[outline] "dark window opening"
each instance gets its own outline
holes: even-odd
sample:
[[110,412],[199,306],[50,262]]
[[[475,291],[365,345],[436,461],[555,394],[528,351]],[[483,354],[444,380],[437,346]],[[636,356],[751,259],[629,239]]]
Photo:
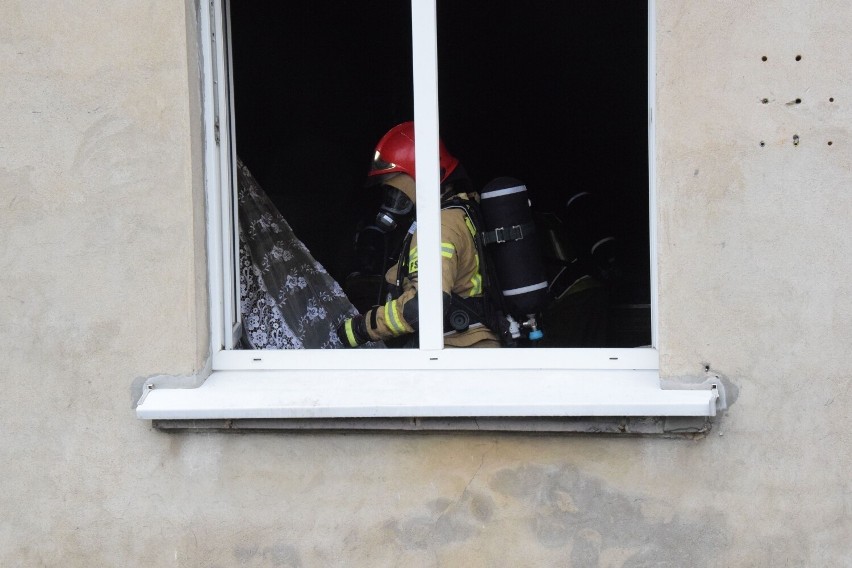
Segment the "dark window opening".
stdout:
[[[476,189],[498,176],[510,176],[525,181],[542,222],[557,222],[564,249],[585,251],[607,236],[615,236],[617,262],[606,276],[607,303],[584,302],[584,293],[569,308],[557,306],[544,320],[547,347],[650,345],[650,273],[648,228],[647,61],[647,3],[611,0],[562,3],[440,0],[438,4],[439,77],[441,137],[452,153],[462,161]],[[410,5],[399,0],[272,3],[244,0],[230,3],[237,152],[308,249],[341,284],[352,267],[356,223],[378,210],[378,192],[363,186],[376,141],[393,125],[413,118]],[[605,322],[593,332],[564,324],[566,320]],[[571,197],[587,192],[582,208],[572,212],[564,207]]]

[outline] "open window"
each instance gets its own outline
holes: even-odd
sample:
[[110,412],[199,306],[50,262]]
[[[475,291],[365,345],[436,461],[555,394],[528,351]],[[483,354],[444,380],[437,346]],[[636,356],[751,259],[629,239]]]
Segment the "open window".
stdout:
[[[653,4],[592,1],[566,4],[435,0],[277,4],[215,0],[200,7],[204,63],[213,375],[199,388],[150,390],[136,411],[140,417],[158,419],[259,419],[504,416],[707,416],[715,413],[714,392],[660,390],[656,341],[653,148],[652,102]],[[420,341],[417,349],[353,350],[257,350],[237,348],[240,329],[236,182],[238,154],[315,259],[335,278],[342,281],[349,271],[347,249],[359,217],[375,205],[363,182],[375,143],[390,126],[413,118],[417,126],[417,221],[420,280]],[[575,306],[554,311],[550,339],[527,349],[444,349],[440,273],[439,136],[464,163],[476,187],[499,175],[524,180],[543,223],[566,224],[568,202],[594,195],[597,205],[575,216],[576,224],[586,223],[588,247],[615,239],[620,243],[616,284],[607,287],[607,309],[592,316],[607,330],[588,348],[559,326]],[[574,257],[567,253],[551,268],[551,282],[565,273]]]

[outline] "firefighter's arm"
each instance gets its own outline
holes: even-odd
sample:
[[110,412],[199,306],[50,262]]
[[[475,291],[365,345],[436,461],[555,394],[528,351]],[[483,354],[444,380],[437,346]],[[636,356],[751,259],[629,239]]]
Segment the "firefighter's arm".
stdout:
[[417,275],[414,274],[404,282],[403,292],[399,297],[384,304],[373,308],[365,315],[366,327],[370,340],[383,340],[408,334],[415,332],[418,328]]
[[345,320],[337,327],[336,332],[337,336],[344,346],[349,347],[356,347],[368,342],[370,339],[366,327],[366,321],[364,316],[359,314]]
[[[418,267],[416,239],[416,233],[409,249],[408,266],[409,275],[402,281],[402,293],[398,298],[388,301],[383,305],[374,307],[363,316],[357,316],[343,323],[338,329],[338,336],[346,347],[356,347],[369,341],[384,340],[415,332],[418,327],[417,274]],[[393,283],[395,277],[388,271],[388,281]],[[353,332],[349,334],[349,325]]]
[[[398,298],[388,301],[384,305],[374,307],[363,316],[358,316],[345,321],[338,329],[337,335],[347,347],[355,347],[367,342],[388,339],[415,332],[418,328],[419,312],[417,291],[418,283],[418,255],[415,239],[409,253],[409,275],[403,283],[403,292]],[[458,271],[458,253],[468,254],[466,247],[468,238],[453,227],[442,221],[442,241],[441,246],[443,306],[445,315],[450,307],[450,295],[453,289]]]
[[381,306],[375,306],[363,315],[358,315],[348,319],[338,326],[336,332],[338,337],[346,347],[357,347],[371,341],[379,341],[412,333],[417,330],[418,324],[417,289],[416,274],[410,279],[406,279],[403,292],[400,297],[389,301]]
[[[409,252],[409,276],[403,285],[403,292],[400,297],[368,312],[366,328],[371,340],[382,340],[418,331],[419,311],[417,290],[418,284],[418,256],[416,234]],[[442,240],[441,244],[443,307],[444,315],[449,310],[451,294],[457,277],[459,253],[470,254],[468,242],[467,228],[462,224],[460,228],[442,218]]]
[[471,254],[466,242],[470,240],[465,226],[458,227],[458,223],[464,223],[459,218],[456,211],[447,211],[442,218],[441,244],[442,276],[442,290],[444,298],[444,313],[448,312],[450,296],[456,285],[458,277],[460,255]]
[[416,275],[411,279],[406,279],[403,292],[398,298],[391,300],[380,306],[376,306],[369,310],[366,314],[355,316],[344,321],[337,329],[337,336],[346,347],[357,347],[371,341],[379,341],[412,333],[418,329],[418,313]]

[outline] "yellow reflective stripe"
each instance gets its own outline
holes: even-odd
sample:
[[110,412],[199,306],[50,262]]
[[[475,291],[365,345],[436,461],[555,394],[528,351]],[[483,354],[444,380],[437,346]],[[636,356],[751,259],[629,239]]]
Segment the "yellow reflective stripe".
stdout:
[[392,300],[385,305],[386,320],[391,331],[395,335],[403,334],[405,330],[400,321],[400,317],[397,308],[396,302]]
[[475,264],[475,271],[471,279],[471,286],[470,297],[476,296],[482,294],[482,276],[479,269],[480,265],[478,254],[474,254]]
[[446,242],[441,242],[441,256],[448,258],[452,258],[455,252],[455,248],[453,244]]
[[[474,254],[476,270],[471,279],[471,286],[470,297],[477,296],[482,294],[482,276],[479,270],[480,266],[478,254]],[[475,238],[477,233],[476,228],[469,217],[465,215],[464,221],[471,235]]]
[[471,297],[479,295],[482,293],[482,276],[477,272],[471,279],[472,288],[470,294]]
[[477,233],[475,227],[469,217],[465,216],[464,219],[465,224],[466,224],[469,231],[473,237],[475,237]]
[[418,260],[417,247],[412,247],[409,252],[408,267],[408,273],[414,273],[418,272]]
[[357,347],[357,342],[355,338],[353,329],[352,324],[352,319],[348,319],[345,323],[345,331],[348,342],[351,347]]

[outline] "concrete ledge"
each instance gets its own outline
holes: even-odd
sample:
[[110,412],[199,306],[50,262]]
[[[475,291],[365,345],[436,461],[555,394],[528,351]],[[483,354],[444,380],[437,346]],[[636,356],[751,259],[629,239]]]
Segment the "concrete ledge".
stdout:
[[235,432],[280,431],[388,431],[411,432],[501,432],[547,433],[569,433],[623,435],[693,435],[707,432],[711,427],[711,421],[705,417],[672,418],[656,417],[623,417],[619,418],[577,417],[568,418],[554,417],[520,418],[506,417],[485,418],[456,418],[452,419],[434,418],[304,419],[247,419],[225,420],[152,420],[153,427],[165,431],[208,431],[212,430]]

